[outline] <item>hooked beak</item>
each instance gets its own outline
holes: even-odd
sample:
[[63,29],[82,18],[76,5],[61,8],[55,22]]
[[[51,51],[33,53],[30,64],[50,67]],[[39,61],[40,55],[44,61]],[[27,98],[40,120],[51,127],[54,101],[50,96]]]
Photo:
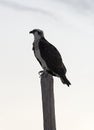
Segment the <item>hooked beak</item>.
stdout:
[[30,34],[33,33],[33,30],[29,32]]

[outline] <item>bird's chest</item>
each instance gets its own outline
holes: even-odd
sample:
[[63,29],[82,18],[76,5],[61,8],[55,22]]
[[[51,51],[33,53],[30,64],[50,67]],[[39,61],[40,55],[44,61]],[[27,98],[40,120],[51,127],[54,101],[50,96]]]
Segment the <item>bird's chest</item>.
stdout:
[[[37,58],[41,65],[43,69],[48,69],[47,65],[44,59],[42,58],[39,47],[39,41],[35,41],[33,44],[34,52],[36,58]],[[43,51],[43,50],[42,49],[42,51]]]

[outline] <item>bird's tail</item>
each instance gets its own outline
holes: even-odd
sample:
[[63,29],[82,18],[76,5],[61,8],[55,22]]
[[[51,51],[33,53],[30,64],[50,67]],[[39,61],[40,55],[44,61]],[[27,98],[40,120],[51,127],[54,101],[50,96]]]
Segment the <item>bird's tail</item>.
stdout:
[[67,79],[65,75],[61,77],[60,78],[63,84],[66,84],[69,88],[69,85],[71,85],[70,81]]

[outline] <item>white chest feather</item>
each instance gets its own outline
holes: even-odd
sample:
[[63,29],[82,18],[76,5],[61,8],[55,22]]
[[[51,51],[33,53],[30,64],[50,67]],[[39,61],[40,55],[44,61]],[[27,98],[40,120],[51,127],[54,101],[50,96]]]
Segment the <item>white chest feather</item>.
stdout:
[[34,46],[35,56],[40,62],[42,66],[43,69],[47,69],[48,68],[44,60],[41,56],[38,43],[40,41],[36,40],[38,41],[34,41],[33,46]]

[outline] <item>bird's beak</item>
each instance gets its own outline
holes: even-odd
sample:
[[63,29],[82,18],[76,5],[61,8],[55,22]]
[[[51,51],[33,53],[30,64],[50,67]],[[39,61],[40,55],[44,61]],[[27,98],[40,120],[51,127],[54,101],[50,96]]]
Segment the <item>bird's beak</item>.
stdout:
[[29,32],[30,34],[33,33],[33,30]]

